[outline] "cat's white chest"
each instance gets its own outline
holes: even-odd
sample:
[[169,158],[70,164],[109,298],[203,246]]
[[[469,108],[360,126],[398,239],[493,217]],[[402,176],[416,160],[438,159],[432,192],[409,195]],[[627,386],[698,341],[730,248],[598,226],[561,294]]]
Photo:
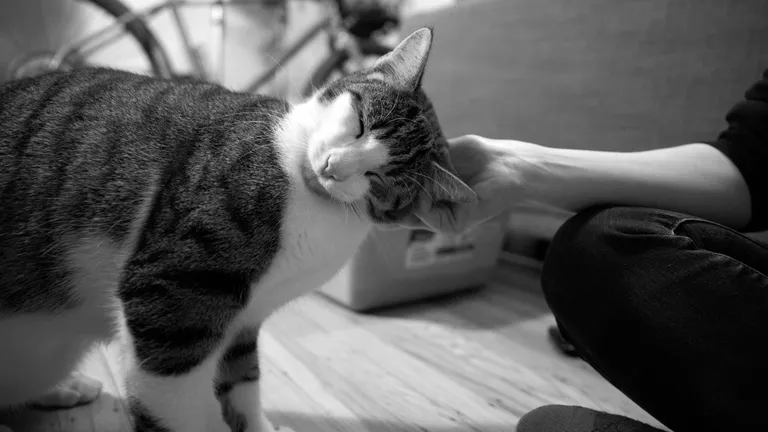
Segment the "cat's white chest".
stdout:
[[281,247],[270,268],[264,276],[251,286],[251,296],[247,313],[249,321],[264,319],[276,309],[293,300],[318,288],[335,275],[355,253],[371,230],[371,223],[360,219],[351,212],[336,204],[332,205],[303,188],[297,188],[289,199],[283,222]]
[[308,152],[308,137],[322,124],[323,110],[315,101],[292,107],[275,132],[275,142],[282,167],[290,180],[291,188],[284,202],[285,206],[282,219],[281,246],[265,275],[252,284],[248,306],[241,316],[244,325],[255,325],[260,323],[281,306],[320,287],[338,272],[359,248],[373,227],[371,221],[357,216],[343,205],[311,191],[304,181],[302,170],[307,162]]

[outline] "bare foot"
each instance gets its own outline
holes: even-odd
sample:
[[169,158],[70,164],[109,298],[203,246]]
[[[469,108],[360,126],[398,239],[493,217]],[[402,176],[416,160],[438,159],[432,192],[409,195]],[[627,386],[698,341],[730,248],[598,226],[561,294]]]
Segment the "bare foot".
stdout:
[[[35,400],[30,404],[33,408],[52,409],[62,409],[69,408],[90,403],[97,399],[101,392],[102,388],[102,384],[97,380],[75,372],[72,376],[41,397]],[[0,432],[5,432],[0,428]]]

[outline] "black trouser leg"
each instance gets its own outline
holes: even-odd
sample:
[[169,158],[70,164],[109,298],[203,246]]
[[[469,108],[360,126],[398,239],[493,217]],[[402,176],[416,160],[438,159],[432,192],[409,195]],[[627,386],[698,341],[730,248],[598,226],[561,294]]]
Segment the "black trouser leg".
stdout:
[[642,208],[612,207],[591,209],[574,216],[556,233],[545,261],[542,282],[546,298],[563,332],[583,357],[608,380],[661,422],[676,432],[716,430],[768,430],[768,246],[717,224],[678,213]]

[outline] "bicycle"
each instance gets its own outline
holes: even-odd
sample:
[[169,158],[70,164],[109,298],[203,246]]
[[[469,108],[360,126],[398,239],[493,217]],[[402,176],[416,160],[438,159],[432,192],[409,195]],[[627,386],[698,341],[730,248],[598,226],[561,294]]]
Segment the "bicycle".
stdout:
[[[170,12],[186,55],[190,61],[195,78],[211,81],[218,81],[223,73],[224,62],[223,47],[225,41],[226,7],[236,5],[253,5],[255,0],[166,0],[142,10],[134,11],[119,0],[70,0],[77,3],[93,5],[112,19],[112,23],[73,42],[66,43],[54,51],[24,52],[15,56],[6,68],[5,79],[14,79],[43,73],[54,70],[67,70],[88,65],[87,58],[97,50],[104,48],[120,37],[122,31],[136,42],[149,64],[151,74],[165,78],[176,78],[187,75],[176,71],[162,43],[149,26],[147,20],[166,10]],[[394,48],[380,41],[381,34],[399,26],[398,16],[374,1],[362,6],[347,5],[343,0],[314,0],[326,3],[330,9],[330,13],[306,31],[275,60],[275,64],[255,78],[246,88],[246,92],[257,92],[268,82],[303,48],[323,33],[328,37],[329,56],[318,64],[301,91],[301,96],[306,97],[337,74],[343,75],[365,66],[366,59],[377,58]],[[213,49],[215,60],[210,69],[219,71],[215,74],[208,70],[199,52],[191,43],[190,32],[181,15],[181,9],[187,7],[210,7],[210,29],[215,35]]]

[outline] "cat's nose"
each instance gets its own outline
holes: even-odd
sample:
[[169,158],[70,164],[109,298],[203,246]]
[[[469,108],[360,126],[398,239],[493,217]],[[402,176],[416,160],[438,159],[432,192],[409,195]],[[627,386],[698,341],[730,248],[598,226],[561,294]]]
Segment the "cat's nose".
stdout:
[[346,180],[349,176],[344,173],[343,166],[341,159],[338,155],[331,155],[327,158],[326,163],[321,172],[322,177],[330,178],[337,181],[342,181]]

